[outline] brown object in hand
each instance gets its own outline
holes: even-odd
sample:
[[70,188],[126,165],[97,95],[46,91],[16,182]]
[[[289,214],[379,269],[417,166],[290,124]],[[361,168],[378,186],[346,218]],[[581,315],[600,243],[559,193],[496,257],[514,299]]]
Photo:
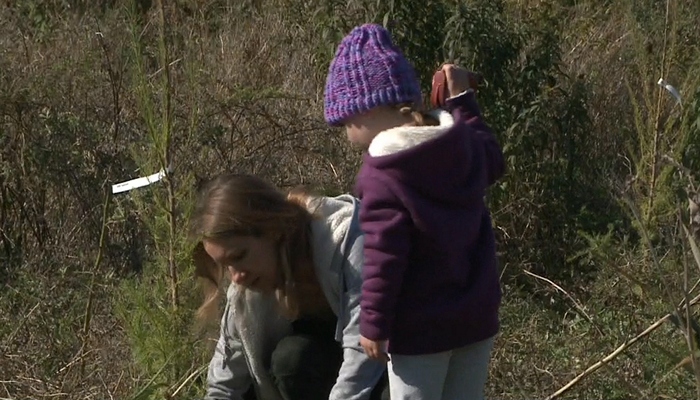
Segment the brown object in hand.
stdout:
[[[443,108],[447,97],[447,79],[446,74],[441,70],[437,70],[433,76],[430,100],[432,108]],[[482,74],[470,72],[469,75],[469,86],[475,91],[483,80]]]
[[446,74],[442,70],[438,70],[433,76],[432,80],[431,97],[430,96],[431,103],[432,108],[440,108],[443,106],[446,99],[447,85],[447,81]]

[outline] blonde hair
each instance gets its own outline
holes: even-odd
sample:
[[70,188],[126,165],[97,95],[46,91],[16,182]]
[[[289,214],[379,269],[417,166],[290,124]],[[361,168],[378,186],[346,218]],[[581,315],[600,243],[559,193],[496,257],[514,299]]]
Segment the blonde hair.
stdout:
[[299,279],[314,279],[311,251],[311,222],[315,216],[306,208],[310,196],[306,190],[296,189],[286,195],[272,185],[261,179],[250,175],[224,174],[212,179],[200,192],[191,222],[191,232],[198,240],[192,254],[195,270],[195,275],[200,281],[204,294],[204,299],[196,314],[198,321],[204,323],[211,322],[218,314],[218,307],[221,296],[221,286],[225,273],[224,268],[216,263],[204,250],[203,241],[209,239],[220,239],[240,235],[260,237],[264,235],[279,237],[278,263],[284,284],[275,290],[275,294],[283,314],[294,319],[300,312],[300,301],[296,285]]
[[411,117],[415,126],[435,126],[439,125],[439,121],[431,115],[424,112],[417,106],[413,103],[403,103],[398,105],[394,107],[404,116]]

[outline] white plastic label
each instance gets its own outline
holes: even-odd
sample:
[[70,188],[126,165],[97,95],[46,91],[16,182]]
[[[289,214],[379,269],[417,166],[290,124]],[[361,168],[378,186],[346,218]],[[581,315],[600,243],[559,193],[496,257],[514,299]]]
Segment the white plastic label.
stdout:
[[657,84],[671,93],[677,101],[679,105],[682,105],[680,92],[678,92],[676,88],[669,84],[662,78],[661,77],[657,83]]
[[[151,175],[134,179],[116,184],[112,185],[112,193],[119,193],[146,186],[159,181],[165,176],[165,170],[161,169],[159,172]],[[170,171],[170,168],[167,169]]]

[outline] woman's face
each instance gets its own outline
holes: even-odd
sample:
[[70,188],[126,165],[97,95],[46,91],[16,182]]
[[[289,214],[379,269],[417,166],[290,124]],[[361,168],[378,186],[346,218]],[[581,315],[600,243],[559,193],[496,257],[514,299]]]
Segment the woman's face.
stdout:
[[276,244],[271,238],[250,236],[235,236],[230,238],[220,239],[208,239],[203,241],[204,248],[208,255],[219,265],[226,268],[229,272],[231,281],[244,287],[259,292],[272,292],[278,287],[281,281],[279,270]]

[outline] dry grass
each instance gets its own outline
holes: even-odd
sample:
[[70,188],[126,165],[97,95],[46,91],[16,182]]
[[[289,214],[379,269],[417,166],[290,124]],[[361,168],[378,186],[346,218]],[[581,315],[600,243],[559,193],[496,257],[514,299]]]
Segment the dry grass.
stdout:
[[[162,69],[157,60],[157,24],[150,14],[141,15],[141,25],[134,25],[120,2],[105,2],[105,12],[76,1],[86,12],[66,11],[43,19],[41,12],[0,5],[0,186],[0,399],[126,399],[147,382],[123,321],[116,314],[115,303],[124,305],[122,285],[153,266],[159,238],[150,236],[147,224],[163,211],[143,206],[155,197],[149,188],[140,197],[116,196],[108,219],[103,259],[98,268],[89,334],[82,336],[88,291],[98,250],[105,185],[152,173],[157,163],[146,156],[152,148],[147,127],[159,121],[144,109],[144,88],[158,111]],[[269,2],[182,1],[167,10],[171,62],[175,176],[187,183],[222,170],[259,173],[281,185],[311,184],[328,193],[349,191],[358,165],[358,153],[348,147],[341,132],[328,129],[322,119],[323,59],[328,55],[310,2],[294,15],[280,11],[286,2],[274,2],[280,9],[261,7]],[[675,215],[660,217],[653,243],[661,261],[656,269],[631,222],[620,223],[611,238],[594,237],[589,254],[578,254],[579,264],[595,273],[570,272],[571,280],[520,274],[522,268],[556,268],[548,260],[514,259],[524,249],[507,246],[547,246],[526,235],[512,240],[518,232],[500,221],[517,222],[531,233],[542,223],[566,222],[529,219],[527,197],[508,192],[508,200],[496,213],[496,221],[503,229],[503,248],[512,273],[504,281],[503,329],[496,346],[488,390],[490,397],[503,400],[547,397],[665,315],[671,309],[664,293],[670,291],[674,304],[683,298],[681,231]],[[644,36],[645,29],[656,32],[659,25],[631,1],[605,6],[584,1],[572,6],[556,6],[567,20],[562,39],[564,73],[580,77],[589,89],[587,107],[591,121],[590,144],[596,162],[618,182],[638,172],[632,156],[647,138],[634,117],[654,112],[660,39]],[[696,395],[692,367],[679,363],[689,352],[681,331],[667,322],[561,396],[568,399],[690,398]],[[677,2],[674,63],[666,77],[690,96],[697,83],[688,77],[696,66],[684,51],[700,38],[697,22],[700,6],[689,0]],[[173,389],[202,383],[192,360],[169,385]],[[532,2],[512,2],[513,22],[524,17]],[[143,75],[136,69],[133,33],[142,45]],[[660,119],[674,117],[673,103],[662,104]],[[632,195],[638,204],[645,205],[643,186]],[[363,5],[355,1],[346,9],[358,11]],[[34,2],[59,7],[66,2]],[[699,277],[694,267],[689,273],[691,281]],[[539,8],[556,2],[536,1]],[[674,211],[671,201],[659,206]]]

